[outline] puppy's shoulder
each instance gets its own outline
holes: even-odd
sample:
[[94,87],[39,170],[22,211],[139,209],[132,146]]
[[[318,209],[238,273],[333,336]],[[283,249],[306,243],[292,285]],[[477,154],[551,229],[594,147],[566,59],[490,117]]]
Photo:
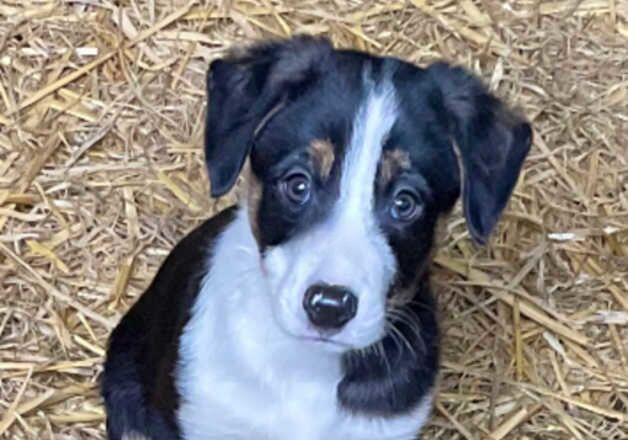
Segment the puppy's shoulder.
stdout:
[[109,342],[109,350],[106,368],[110,376],[115,373],[129,375],[144,391],[146,403],[164,417],[174,427],[174,413],[178,405],[178,396],[172,379],[177,361],[179,337],[190,316],[190,310],[196,300],[202,280],[210,267],[212,250],[219,235],[236,218],[236,206],[223,211],[202,223],[185,236],[172,250],[162,264],[151,284],[125,315],[113,332]]
[[189,310],[198,293],[200,282],[210,267],[212,251],[214,247],[216,239],[236,217],[236,205],[222,211],[205,221],[187,234],[171,251],[162,264],[151,284],[136,305],[141,308],[145,307],[150,309],[150,316],[154,317],[161,316],[162,312],[169,314],[178,309]]

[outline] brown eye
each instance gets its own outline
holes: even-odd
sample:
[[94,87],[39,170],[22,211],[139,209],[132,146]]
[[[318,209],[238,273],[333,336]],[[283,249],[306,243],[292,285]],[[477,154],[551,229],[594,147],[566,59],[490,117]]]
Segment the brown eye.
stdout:
[[390,214],[393,219],[403,222],[408,222],[417,218],[422,213],[422,208],[418,196],[411,192],[406,190],[402,190],[397,193],[393,199],[390,208]]
[[288,200],[295,205],[304,205],[309,201],[311,193],[311,181],[308,175],[299,172],[291,174],[284,179],[282,183],[282,190]]

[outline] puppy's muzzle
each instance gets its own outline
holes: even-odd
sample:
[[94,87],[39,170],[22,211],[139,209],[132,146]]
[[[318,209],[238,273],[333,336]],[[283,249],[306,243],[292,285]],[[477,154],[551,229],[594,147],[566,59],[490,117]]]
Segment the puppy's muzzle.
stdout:
[[319,331],[329,334],[339,330],[346,324],[356,315],[358,303],[358,298],[348,289],[342,286],[322,284],[315,284],[308,288],[305,293],[303,302],[303,306],[310,321]]

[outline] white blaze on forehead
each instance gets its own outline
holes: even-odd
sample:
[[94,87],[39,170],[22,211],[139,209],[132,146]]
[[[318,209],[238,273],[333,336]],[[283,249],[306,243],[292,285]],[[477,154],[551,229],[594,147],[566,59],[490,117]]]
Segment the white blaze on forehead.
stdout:
[[337,205],[342,211],[363,215],[371,212],[374,196],[374,182],[383,147],[389,133],[397,118],[398,112],[397,101],[393,85],[388,81],[378,84],[368,81],[370,89],[365,100],[360,107],[353,122],[352,135],[344,162],[341,181],[341,193]]

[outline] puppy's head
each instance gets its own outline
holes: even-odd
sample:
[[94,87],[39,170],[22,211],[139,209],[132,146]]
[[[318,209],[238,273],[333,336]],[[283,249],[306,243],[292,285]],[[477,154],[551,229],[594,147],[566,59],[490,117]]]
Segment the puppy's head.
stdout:
[[384,58],[353,51],[333,49],[328,40],[300,37],[289,40],[262,44],[212,63],[208,76],[209,105],[207,118],[206,155],[213,197],[231,189],[247,157],[250,161],[248,208],[252,231],[259,245],[262,266],[271,286],[270,299],[278,326],[295,337],[319,341],[327,348],[342,350],[367,347],[384,335],[388,302],[412,290],[428,260],[438,217],[449,211],[462,192],[465,216],[472,238],[484,244],[509,199],[531,141],[531,127],[492,96],[478,80],[462,69],[438,62],[425,70],[393,58]]

